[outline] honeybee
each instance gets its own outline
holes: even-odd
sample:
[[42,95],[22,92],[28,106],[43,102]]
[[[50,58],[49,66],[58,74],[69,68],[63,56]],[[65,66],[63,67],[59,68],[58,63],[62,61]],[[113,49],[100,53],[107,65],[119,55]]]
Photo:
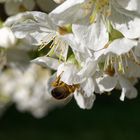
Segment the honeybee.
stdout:
[[58,76],[56,80],[52,83],[53,88],[54,87],[52,91],[51,90],[51,94],[55,99],[60,100],[67,98],[67,97],[73,93],[74,93],[75,90],[79,88],[79,84],[69,85],[68,85],[60,80],[60,76]]

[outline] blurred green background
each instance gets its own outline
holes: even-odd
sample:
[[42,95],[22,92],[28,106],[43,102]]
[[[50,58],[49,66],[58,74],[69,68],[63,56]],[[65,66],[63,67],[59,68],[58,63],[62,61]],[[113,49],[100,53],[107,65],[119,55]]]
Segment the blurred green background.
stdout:
[[111,96],[103,95],[98,95],[92,110],[81,110],[76,104],[74,100],[67,105],[63,108],[58,108],[52,111],[45,117],[41,119],[37,119],[33,118],[30,114],[26,113],[21,113],[17,111],[14,105],[9,109],[5,113],[2,117],[0,121],[0,140],[70,140],[74,139],[83,140],[92,140],[90,139],[97,140],[139,140],[140,138],[140,97],[132,100],[126,100],[123,102],[119,101],[120,92],[118,91]]

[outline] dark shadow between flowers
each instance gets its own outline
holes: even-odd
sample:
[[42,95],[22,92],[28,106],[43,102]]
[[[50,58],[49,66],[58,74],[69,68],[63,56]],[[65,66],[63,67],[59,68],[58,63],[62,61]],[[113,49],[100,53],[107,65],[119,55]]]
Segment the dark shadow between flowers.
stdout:
[[[122,140],[126,139],[129,140],[134,139],[136,140],[140,138],[140,128],[139,130],[140,124],[140,114],[139,110],[140,102],[140,97],[132,100],[127,99],[123,102],[119,101],[120,91],[114,91],[112,95],[109,96],[105,95],[98,95],[92,110],[81,110],[76,104],[74,100],[64,107],[55,109],[52,111],[45,117],[41,119],[37,119],[33,118],[30,114],[26,113],[21,113],[17,111],[14,105],[9,109],[4,114],[0,121],[0,140],[17,140],[32,139],[36,140],[45,139],[49,139],[53,140],[58,139],[64,140],[65,139],[69,140],[74,139],[79,139],[83,140],[88,139],[88,140],[92,139],[116,140]],[[136,86],[139,87],[139,85]]]

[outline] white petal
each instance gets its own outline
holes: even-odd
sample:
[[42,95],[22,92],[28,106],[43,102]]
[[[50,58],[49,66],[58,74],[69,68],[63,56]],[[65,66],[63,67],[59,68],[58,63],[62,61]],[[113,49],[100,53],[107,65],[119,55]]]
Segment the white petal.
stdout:
[[84,96],[90,97],[93,93],[95,89],[95,85],[93,79],[92,78],[88,78],[86,81],[81,84],[82,89],[84,92]]
[[52,69],[57,70],[57,69],[62,62],[56,59],[44,56],[43,57],[39,57],[31,61],[32,62],[40,65],[44,67],[48,67]]
[[31,12],[26,12],[18,14],[15,16],[8,18],[5,23],[6,26],[12,27],[13,30],[19,32],[17,31],[22,32],[22,31],[28,33],[32,32],[39,31],[49,32],[53,30],[56,30],[57,27],[56,26],[51,20],[46,13],[33,11]]
[[16,44],[17,40],[15,37],[15,36],[10,29],[11,28],[4,27],[0,29],[0,36],[1,34],[0,41],[0,45],[1,47],[8,48],[14,46]]
[[109,46],[107,46],[109,47],[104,50],[104,54],[110,53],[111,52],[118,55],[124,54],[128,52],[134,47],[137,45],[137,42],[126,38],[120,38],[122,39],[117,39],[112,42]]
[[79,75],[81,77],[89,77],[93,75],[95,73],[97,65],[97,61],[96,61],[92,58],[87,58],[87,59],[84,65],[83,64],[83,68],[76,74]]
[[57,25],[61,25],[69,23],[75,23],[82,19],[84,17],[86,17],[85,11],[83,10],[84,8],[82,10],[82,4],[84,4],[86,0],[67,0],[59,6],[50,13],[49,16],[53,19],[54,23],[59,24]]
[[124,8],[128,10],[135,11],[140,13],[140,5],[139,0],[117,0],[118,3]]
[[95,100],[95,98],[96,98],[94,94],[92,94],[92,95],[88,97],[83,95],[83,94],[79,92],[75,92],[74,95],[74,97],[76,101],[80,108],[85,109],[91,109]]
[[68,63],[64,64],[66,63],[63,63],[58,67],[57,72],[57,76],[61,75],[61,80],[67,84],[69,85],[73,85],[75,82],[76,81],[80,82],[79,81],[78,79],[77,81],[77,76],[76,75],[78,70],[74,64]]
[[113,25],[115,29],[119,30],[125,37],[133,39],[136,38],[140,37],[140,15],[135,12],[131,11],[128,11],[119,6],[116,2],[112,4],[112,12],[110,17],[109,17],[112,22]]
[[117,78],[116,77],[112,77],[107,75],[102,76],[104,77],[100,77],[96,79],[97,83],[98,86],[101,93],[106,92],[112,91],[115,87],[117,83]]
[[135,86],[134,88],[130,81],[125,78],[124,77],[119,75],[118,79],[119,77],[119,82],[122,89],[122,94],[121,92],[120,100],[124,101],[125,96],[131,99],[136,97],[137,95],[137,89],[136,91]]
[[107,31],[105,26],[101,19],[101,17],[98,17],[97,21],[95,21],[97,22],[90,25],[74,25],[72,26],[74,35],[75,35],[78,41],[79,42],[86,48],[88,48],[92,50],[99,50],[105,46],[108,41],[109,40]]

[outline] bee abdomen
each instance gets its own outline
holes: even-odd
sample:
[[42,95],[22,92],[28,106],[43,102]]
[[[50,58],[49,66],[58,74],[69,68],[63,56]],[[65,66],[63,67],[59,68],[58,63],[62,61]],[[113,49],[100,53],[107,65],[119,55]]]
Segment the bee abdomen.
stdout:
[[59,100],[67,98],[70,94],[69,89],[68,91],[67,87],[58,87],[54,88],[51,92],[51,94],[55,99]]

